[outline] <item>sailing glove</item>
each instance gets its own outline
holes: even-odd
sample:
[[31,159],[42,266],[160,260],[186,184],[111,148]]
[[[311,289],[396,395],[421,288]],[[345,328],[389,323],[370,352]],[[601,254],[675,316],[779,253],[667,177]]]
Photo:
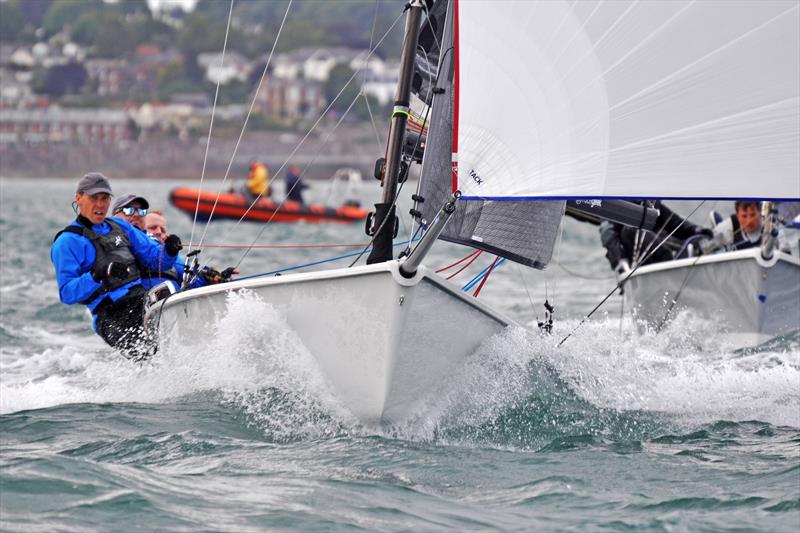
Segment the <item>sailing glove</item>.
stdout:
[[168,256],[173,257],[177,255],[179,251],[183,248],[180,238],[174,234],[170,234],[166,239],[164,244],[165,250]]
[[100,282],[110,279],[123,279],[129,275],[129,269],[124,264],[117,262],[101,263],[96,263],[92,272],[92,277],[95,281]]

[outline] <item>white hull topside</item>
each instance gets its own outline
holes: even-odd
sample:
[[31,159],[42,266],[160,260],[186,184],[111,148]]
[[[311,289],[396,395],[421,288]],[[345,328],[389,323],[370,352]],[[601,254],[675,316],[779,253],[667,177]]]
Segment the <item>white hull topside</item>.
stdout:
[[677,301],[669,314],[670,319],[685,308],[691,310],[701,317],[719,323],[730,336],[733,342],[741,347],[758,345],[772,338],[800,330],[800,260],[796,257],[776,251],[770,260],[763,259],[759,248],[743,250],[659,263],[640,267],[626,283],[625,294],[637,317],[656,327],[661,325],[673,300],[677,297]]
[[217,319],[225,314],[227,294],[244,288],[253,292],[278,310],[316,360],[332,391],[346,408],[364,424],[398,423],[420,413],[484,340],[514,323],[421,266],[410,280],[400,274],[397,260],[383,263],[343,269],[235,281],[176,294],[151,309],[148,320],[161,311],[157,335],[162,349],[167,341],[198,348],[200,354]]

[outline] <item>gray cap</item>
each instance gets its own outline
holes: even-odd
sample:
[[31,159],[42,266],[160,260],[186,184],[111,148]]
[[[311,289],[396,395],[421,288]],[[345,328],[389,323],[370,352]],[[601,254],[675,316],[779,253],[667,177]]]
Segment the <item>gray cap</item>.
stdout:
[[84,194],[93,195],[99,193],[113,194],[108,179],[100,173],[92,172],[85,175],[80,179],[76,190],[76,194]]
[[126,194],[119,197],[114,203],[112,207],[112,214],[116,213],[123,208],[128,206],[135,201],[139,201],[145,209],[149,209],[149,205],[148,201],[144,198],[140,196],[133,194]]

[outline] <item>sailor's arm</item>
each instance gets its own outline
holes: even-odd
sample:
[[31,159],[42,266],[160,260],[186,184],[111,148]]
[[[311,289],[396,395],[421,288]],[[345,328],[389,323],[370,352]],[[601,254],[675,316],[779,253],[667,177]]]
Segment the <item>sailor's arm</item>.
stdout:
[[173,255],[166,253],[165,247],[160,243],[149,237],[143,232],[126,223],[123,227],[130,239],[132,252],[139,261],[154,271],[163,271],[168,270],[174,266],[176,260],[177,254]]
[[61,303],[72,304],[79,303],[87,299],[102,286],[102,282],[96,281],[92,276],[92,266],[95,256],[95,250],[89,242],[84,243],[68,234],[63,234],[56,240],[51,248],[51,260],[54,265]]

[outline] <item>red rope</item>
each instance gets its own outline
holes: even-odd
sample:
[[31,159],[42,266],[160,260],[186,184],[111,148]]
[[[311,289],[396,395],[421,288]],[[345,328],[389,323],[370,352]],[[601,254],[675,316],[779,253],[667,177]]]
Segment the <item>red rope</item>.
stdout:
[[457,271],[446,278],[448,280],[453,278],[459,274],[464,270],[470,266],[483,252],[483,250],[479,250],[477,254],[468,262],[462,267]]
[[[202,244],[202,247],[207,248],[270,248],[275,249],[298,248],[323,248],[346,247],[354,247],[361,248],[367,245],[367,243],[361,244],[305,244],[283,245],[233,245],[211,244]],[[196,244],[190,244],[186,247],[196,246]]]
[[496,256],[490,268],[485,275],[473,295],[475,297],[477,297],[489,276],[492,272],[495,266],[499,259],[499,256]]
[[449,269],[457,265],[481,251],[476,249],[472,252],[466,256],[456,262],[444,267],[439,269],[434,272],[439,273],[440,273]]

